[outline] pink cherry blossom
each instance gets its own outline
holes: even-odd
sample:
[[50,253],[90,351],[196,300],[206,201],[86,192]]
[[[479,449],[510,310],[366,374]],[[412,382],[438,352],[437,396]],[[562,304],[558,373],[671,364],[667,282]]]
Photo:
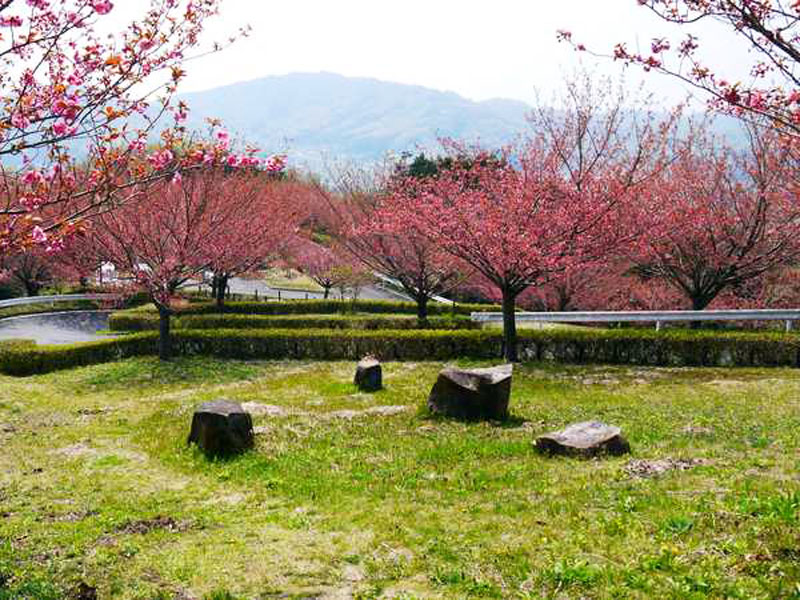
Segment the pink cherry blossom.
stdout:
[[38,244],[42,244],[46,243],[48,238],[46,232],[38,225],[33,227],[31,236],[34,242]]
[[157,170],[163,169],[174,159],[174,155],[172,151],[168,149],[163,149],[151,154],[148,158],[148,160],[153,167]]
[[45,178],[39,170],[34,169],[25,173],[22,178],[22,182],[27,185],[37,185],[45,181]]
[[[83,220],[115,203],[134,182],[172,176],[167,167],[190,163],[187,155],[200,145],[211,155],[210,164],[225,164],[229,149],[213,150],[209,143],[195,144],[184,131],[166,129],[161,151],[150,161],[144,146],[153,124],[128,117],[148,112],[151,101],[149,75],[167,74],[170,82],[163,92],[167,112],[171,112],[177,82],[184,76],[184,61],[192,47],[198,45],[206,20],[216,13],[221,0],[150,0],[139,4],[130,26],[115,30],[109,15],[118,3],[107,0],[21,0],[5,3],[0,13],[0,67],[0,102],[6,109],[0,120],[0,164],[19,161],[20,167],[0,175],[0,189],[6,190],[0,199],[0,245],[3,255],[30,246],[33,223],[47,233],[49,245],[55,252],[60,246],[54,241],[75,228],[73,220]],[[25,175],[33,170],[51,173],[43,183],[36,174]],[[36,185],[35,196],[16,187]],[[185,105],[178,113],[185,115]]]
[[113,8],[113,3],[109,0],[92,0],[92,6],[97,14],[103,15],[109,13]]
[[62,120],[58,120],[53,126],[52,130],[55,135],[60,137],[68,134],[70,127],[66,121]]

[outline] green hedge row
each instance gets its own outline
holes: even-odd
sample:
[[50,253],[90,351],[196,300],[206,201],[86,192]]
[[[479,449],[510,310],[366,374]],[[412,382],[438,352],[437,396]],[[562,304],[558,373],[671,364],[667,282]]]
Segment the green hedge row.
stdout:
[[11,375],[22,376],[44,373],[81,366],[110,362],[130,357],[155,354],[157,346],[157,335],[149,333],[144,334],[132,334],[120,338],[65,345],[38,345],[28,340],[0,342],[0,372]]
[[[173,329],[265,329],[274,328],[297,329],[353,329],[370,330],[387,329],[391,330],[426,329],[452,330],[457,329],[480,329],[480,325],[463,316],[440,316],[430,317],[423,325],[413,316],[371,316],[330,314],[332,315],[288,315],[276,316],[228,313],[230,314],[187,314],[181,312],[181,316],[173,319],[171,325]],[[108,327],[113,331],[149,331],[158,329],[159,317],[155,312],[133,311],[125,311],[111,314]]]
[[[314,299],[276,302],[258,302],[254,301],[236,302],[226,302],[221,312],[228,314],[275,315],[308,314],[365,313],[388,314],[416,314],[417,308],[415,303],[383,300],[329,300]],[[429,316],[468,315],[473,312],[497,311],[501,310],[500,306],[488,304],[443,304],[431,302],[428,306]],[[214,302],[204,302],[202,303],[193,303],[176,311],[178,315],[214,314],[220,312]]]
[[[501,359],[502,337],[498,331],[385,330],[277,329],[248,330],[230,329],[226,330],[178,330],[173,333],[173,346],[177,355],[202,355],[239,359],[284,359],[355,360],[366,354],[373,354],[384,360],[448,360],[458,358]],[[675,366],[800,366],[800,337],[792,334],[772,333],[725,333],[681,331],[667,332],[619,330],[578,329],[557,331],[535,330],[520,332],[519,349],[521,360],[552,361],[571,363],[597,363]],[[38,346],[25,342],[0,343],[0,372],[16,375],[25,375],[155,353],[157,335],[151,331],[95,342],[65,346]]]

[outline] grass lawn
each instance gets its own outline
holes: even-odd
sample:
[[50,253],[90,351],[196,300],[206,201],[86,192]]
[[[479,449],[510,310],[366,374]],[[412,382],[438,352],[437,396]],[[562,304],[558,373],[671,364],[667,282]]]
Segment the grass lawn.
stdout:
[[264,280],[267,285],[274,289],[281,289],[297,291],[304,291],[320,293],[323,292],[323,288],[316,283],[309,277],[295,270],[286,271],[285,269],[271,269],[264,272]]
[[[0,377],[0,598],[63,599],[82,582],[98,589],[98,598],[152,599],[389,598],[800,598],[800,370],[676,369],[524,365],[515,371],[510,423],[468,424],[427,418],[421,410],[440,363],[390,363],[383,366],[387,390],[371,395],[356,393],[351,383],[353,363],[239,362],[183,358],[165,366],[152,359],[137,359],[22,379]],[[212,462],[184,444],[195,404],[219,397],[264,405],[255,414],[257,449],[238,459]],[[589,461],[540,457],[531,450],[534,436],[572,422],[596,418],[621,426],[632,444],[633,456]],[[667,464],[683,467],[652,475]]]

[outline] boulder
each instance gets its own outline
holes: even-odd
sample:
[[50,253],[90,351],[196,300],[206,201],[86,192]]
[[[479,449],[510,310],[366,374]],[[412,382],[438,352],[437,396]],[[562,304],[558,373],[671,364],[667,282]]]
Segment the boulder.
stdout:
[[356,372],[354,378],[354,383],[361,391],[370,392],[377,391],[382,389],[382,368],[380,362],[373,357],[364,357],[357,365]]
[[548,433],[537,438],[534,445],[538,451],[546,454],[591,457],[601,454],[619,455],[630,452],[630,447],[628,442],[621,434],[620,428],[595,421],[572,424],[560,431]]
[[446,368],[441,371],[429,395],[428,407],[432,413],[459,419],[474,420],[502,420],[507,419],[513,368],[512,363],[489,368],[471,369]]
[[254,434],[251,416],[239,404],[223,400],[219,400],[203,404],[195,410],[187,443],[195,443],[209,456],[225,456],[242,452],[252,447],[254,442]]

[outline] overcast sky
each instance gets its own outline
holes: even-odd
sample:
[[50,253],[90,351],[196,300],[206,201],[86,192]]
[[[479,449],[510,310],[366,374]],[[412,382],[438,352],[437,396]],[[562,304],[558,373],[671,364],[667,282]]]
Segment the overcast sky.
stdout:
[[[209,25],[207,40],[220,40],[243,24],[253,26],[252,35],[221,53],[190,63],[182,91],[195,91],[270,75],[324,71],[418,85],[454,92],[474,100],[502,97],[534,102],[537,90],[546,96],[556,89],[564,74],[573,72],[581,59],[591,70],[619,76],[624,69],[612,60],[597,61],[556,41],[556,30],[567,29],[590,47],[610,52],[616,42],[623,41],[646,48],[653,37],[678,33],[675,27],[662,23],[634,0],[409,0],[398,2],[378,0],[222,0],[222,15]],[[747,62],[747,54],[721,29],[713,24],[698,30],[714,63],[730,79],[742,78],[741,65]],[[668,103],[679,102],[689,91],[671,78],[650,75],[645,78],[649,90]],[[131,14],[144,0],[117,0],[118,19]],[[626,79],[634,86],[642,75],[630,68]]]

